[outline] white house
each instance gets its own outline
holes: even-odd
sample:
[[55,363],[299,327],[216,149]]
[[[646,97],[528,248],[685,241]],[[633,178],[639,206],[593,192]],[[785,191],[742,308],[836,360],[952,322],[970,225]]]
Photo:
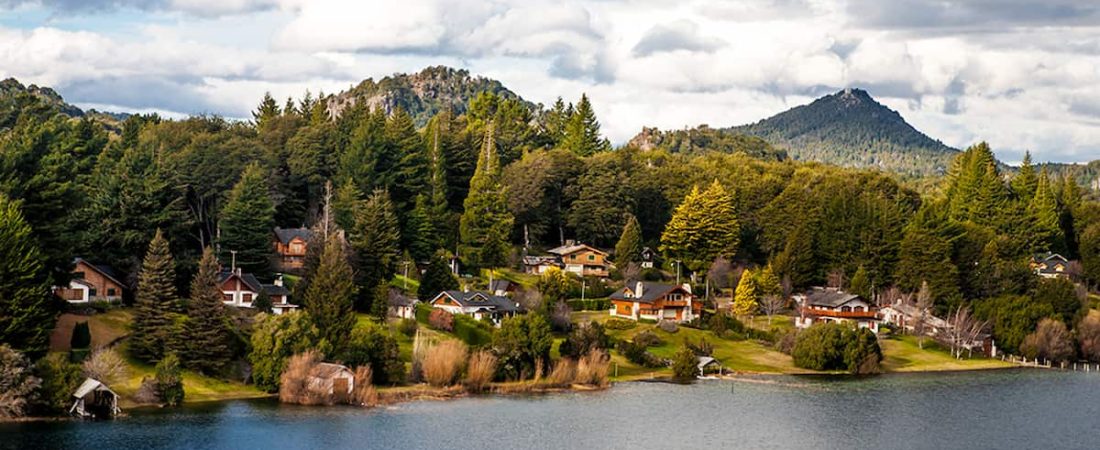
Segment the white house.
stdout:
[[514,316],[521,311],[519,304],[506,297],[493,295],[479,291],[462,291],[452,290],[441,292],[428,303],[433,307],[441,309],[451,313],[467,315],[479,320],[489,318],[498,325],[505,318]]
[[223,294],[223,303],[231,306],[247,308],[253,307],[253,303],[261,292],[267,295],[271,300],[273,313],[280,314],[297,309],[298,305],[289,303],[289,290],[284,287],[282,276],[277,276],[273,284],[261,284],[253,274],[243,273],[239,268],[233,271],[222,271],[219,275],[219,281]]
[[801,328],[806,328],[817,322],[855,322],[859,328],[867,328],[877,333],[880,320],[876,308],[858,295],[833,288],[814,287],[810,292],[793,296],[795,300],[799,305],[799,316],[796,320],[796,327]]

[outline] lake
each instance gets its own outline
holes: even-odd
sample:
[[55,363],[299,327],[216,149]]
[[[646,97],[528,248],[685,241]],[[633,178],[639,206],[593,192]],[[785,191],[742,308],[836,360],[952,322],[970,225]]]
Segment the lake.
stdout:
[[1100,448],[1100,373],[1011,370],[983,372],[894,375],[855,379],[778,376],[741,381],[703,381],[688,386],[643,382],[621,383],[606,391],[525,397],[481,397],[448,401],[415,402],[377,409],[284,406],[270,400],[237,401],[173,409],[138,411],[118,420],[103,422],[49,422],[0,424],[0,448],[208,449],[357,448],[471,449],[560,448],[599,449],[736,448],[812,448],[817,449],[870,448],[911,449]]

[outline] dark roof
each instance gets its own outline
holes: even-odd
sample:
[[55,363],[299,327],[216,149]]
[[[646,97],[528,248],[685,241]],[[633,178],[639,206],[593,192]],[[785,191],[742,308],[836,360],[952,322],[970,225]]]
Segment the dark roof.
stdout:
[[439,293],[439,295],[445,295],[453,299],[462,307],[476,307],[483,306],[491,310],[505,312],[515,312],[520,310],[514,301],[506,297],[492,295],[481,291],[470,291],[466,292],[455,290],[450,290]]
[[644,247],[640,253],[643,260],[650,260],[654,258],[655,254],[652,249],[648,247]]
[[74,259],[74,265],[78,263],[83,262],[104,276],[120,286],[125,287],[125,285],[120,280],[121,276],[108,265],[100,264],[93,264],[90,262],[79,257]]
[[[244,273],[239,277],[247,287],[254,292],[261,292],[264,287],[255,276],[249,273]],[[219,284],[221,284],[228,280],[230,277],[235,275],[232,271],[224,271],[219,272]]]
[[556,263],[561,259],[557,256],[523,256],[523,264],[531,266],[539,265],[547,263]]
[[396,296],[392,296],[388,298],[388,302],[390,306],[410,306],[416,304],[418,300],[402,295],[398,295]]
[[603,251],[585,244],[577,243],[578,244],[566,245],[554,248],[547,251],[549,253],[559,255],[565,255],[577,252],[583,250],[588,250],[607,255]]
[[1068,259],[1057,253],[1047,252],[1033,255],[1033,260],[1036,262],[1045,262],[1049,261],[1053,259],[1064,262],[1068,262]]
[[859,300],[862,298],[858,295],[831,288],[815,288],[806,294],[806,305],[823,306],[834,308],[855,300]]
[[310,240],[312,233],[308,228],[289,228],[285,229],[276,227],[274,230],[276,236],[283,244],[287,244],[296,237],[299,237],[306,241]]
[[281,286],[270,284],[262,284],[263,292],[270,296],[289,296],[290,292],[285,286]]
[[499,279],[493,280],[490,284],[490,291],[495,293],[497,291],[503,291],[507,292],[511,289],[514,289],[514,284],[508,280]]
[[635,301],[641,303],[652,303],[677,289],[682,289],[682,287],[672,284],[649,282],[641,282],[643,287],[641,297],[635,297],[627,298],[625,294],[629,287],[633,295],[637,294],[633,292],[637,285],[625,287],[618,290],[609,297],[613,300],[624,300]]

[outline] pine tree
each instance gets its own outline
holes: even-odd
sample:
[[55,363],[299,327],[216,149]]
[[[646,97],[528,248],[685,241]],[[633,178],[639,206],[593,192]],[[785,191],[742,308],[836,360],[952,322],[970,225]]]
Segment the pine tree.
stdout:
[[636,217],[632,214],[627,216],[627,220],[619,240],[615,247],[615,262],[618,267],[624,268],[630,263],[638,261],[642,250],[642,244],[641,229]]
[[32,229],[25,221],[17,203],[0,194],[0,270],[0,341],[19,351],[36,356],[44,355],[48,349],[50,335],[54,327],[58,311],[52,305],[44,259],[32,235]]
[[184,364],[188,367],[209,375],[219,373],[226,368],[232,359],[233,353],[229,346],[232,336],[228,327],[228,316],[223,303],[223,296],[219,284],[219,267],[211,249],[207,247],[203,253],[198,270],[191,283],[190,299],[188,303],[187,342],[183,355]]
[[370,191],[377,187],[383,187],[389,185],[393,163],[393,155],[387,145],[385,112],[379,108],[373,111],[365,111],[361,120],[357,121],[349,136],[346,149],[341,157],[337,171],[337,179],[346,182],[353,179],[361,193]]
[[1034,196],[1038,181],[1034,168],[1032,165],[1032,159],[1029,151],[1026,151],[1022,162],[1018,172],[1011,182],[1012,189],[1018,198],[1030,201]]
[[670,258],[682,259],[690,270],[698,272],[706,269],[712,261],[719,257],[733,258],[739,243],[740,227],[734,214],[732,198],[718,182],[714,181],[706,191],[701,192],[696,185],[676,210],[662,235],[660,250]]
[[742,274],[738,284],[735,290],[735,297],[731,309],[731,313],[736,316],[751,315],[757,310],[757,300],[760,295],[759,289],[756,284],[756,276],[750,269],[746,269]]
[[782,295],[782,287],[779,278],[770,264],[755,272],[755,285],[759,296],[763,296],[772,295],[777,296]]
[[1046,249],[1032,249],[1043,251],[1061,251],[1064,244],[1061,234],[1061,224],[1058,211],[1058,205],[1053,193],[1048,175],[1044,167],[1040,174],[1034,196],[1029,204],[1028,211],[1035,224],[1038,241],[1046,245]]
[[429,123],[425,133],[427,142],[429,167],[428,178],[428,185],[430,192],[428,196],[428,211],[437,245],[446,248],[453,248],[455,232],[455,220],[448,201],[448,181],[447,162],[443,147],[445,145],[443,131],[442,117],[436,115]]
[[407,247],[414,261],[422,261],[430,258],[434,251],[442,247],[437,237],[431,210],[427,197],[422,194],[417,196],[415,206],[408,218],[409,239]]
[[558,97],[550,110],[545,113],[544,120],[546,134],[550,139],[553,146],[561,145],[564,139],[567,127],[573,114],[573,109],[571,104],[567,107],[560,96]]
[[869,301],[871,300],[871,284],[868,273],[864,266],[860,265],[851,279],[849,283],[849,291]]
[[561,144],[562,147],[580,156],[590,156],[596,153],[610,150],[610,142],[600,136],[600,125],[595,116],[594,111],[586,95],[582,94],[581,100],[577,103],[575,111],[570,115]]
[[352,269],[348,262],[341,243],[336,239],[331,239],[326,244],[321,255],[318,267],[305,294],[304,303],[323,340],[332,346],[333,354],[340,354],[356,322],[353,305],[356,292]]
[[388,192],[384,190],[375,190],[363,205],[355,219],[355,226],[350,238],[351,244],[357,255],[359,267],[359,277],[358,286],[360,291],[358,311],[370,311],[370,305],[374,302],[375,287],[379,284],[388,281],[394,273],[400,253],[400,240],[399,223],[393,205],[390,201]]
[[275,224],[274,216],[275,208],[269,194],[267,182],[262,167],[254,163],[246,167],[239,181],[228,194],[226,205],[221,213],[219,224],[220,236],[219,242],[222,261],[225,266],[231,266],[232,252],[236,252],[236,267],[260,277],[270,276],[272,252],[271,234]]
[[362,193],[354,180],[348,179],[336,190],[331,202],[331,218],[335,226],[344,230],[353,230],[355,227],[356,216],[361,213],[364,202],[362,198]]
[[467,263],[476,267],[498,267],[504,265],[508,250],[508,241],[514,220],[508,208],[506,194],[500,180],[501,170],[495,149],[493,132],[494,126],[489,123],[474,175],[471,179],[469,193],[464,202],[464,211],[460,219],[460,254]]
[[395,167],[390,175],[375,172],[378,176],[393,176],[392,185],[387,186],[391,195],[391,201],[395,204],[398,211],[405,211],[409,210],[417,193],[422,190],[428,179],[429,163],[425,146],[423,140],[418,132],[411,116],[399,107],[390,116],[385,129],[386,140],[392,148],[392,152],[395,156]]
[[263,129],[269,124],[271,120],[280,116],[281,115],[281,111],[275,99],[271,96],[270,92],[266,92],[261,103],[252,114],[255,122],[258,129]]
[[437,255],[431,259],[424,273],[421,277],[419,286],[417,292],[418,299],[423,302],[428,302],[441,292],[448,290],[455,290],[459,288],[458,280],[454,276],[441,256]]
[[175,285],[175,264],[170,252],[168,242],[158,228],[149,246],[139,276],[135,302],[135,307],[130,344],[130,349],[137,358],[147,362],[157,361],[163,357],[165,348],[172,337],[170,333],[174,320],[173,316],[183,312],[183,307],[177,295]]
[[787,238],[783,250],[775,257],[774,265],[779,275],[789,278],[793,287],[806,287],[812,284],[818,278],[814,247],[814,238],[807,223],[802,223],[795,228]]

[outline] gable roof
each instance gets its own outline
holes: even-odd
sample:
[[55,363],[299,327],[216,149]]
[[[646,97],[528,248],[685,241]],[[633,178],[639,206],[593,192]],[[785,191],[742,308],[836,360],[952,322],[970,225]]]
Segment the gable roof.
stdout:
[[75,257],[74,260],[74,265],[81,263],[83,263],[111,281],[122,287],[126,286],[119,280],[120,276],[110,266],[93,264],[90,262],[79,257]]
[[806,304],[816,306],[823,306],[833,308],[839,307],[849,302],[862,299],[859,295],[832,288],[822,288],[816,287],[806,294]]
[[272,284],[263,284],[262,286],[263,292],[270,296],[289,296],[290,292],[285,286],[281,286]]
[[514,312],[519,311],[518,305],[512,300],[506,297],[498,296],[479,291],[471,291],[465,292],[456,290],[442,291],[441,293],[431,300],[432,304],[442,296],[447,296],[464,308],[469,307],[483,307],[490,310],[505,312]]
[[535,266],[545,264],[555,264],[559,262],[560,257],[555,255],[553,256],[524,256],[522,259],[524,265]]
[[111,389],[101,382],[92,378],[86,378],[73,394],[73,397],[78,398],[82,398],[94,391],[105,391],[117,396]]
[[1068,259],[1057,253],[1048,252],[1046,253],[1041,253],[1033,255],[1033,262],[1047,262],[1052,260],[1056,260],[1060,262],[1068,262]]
[[309,375],[316,378],[327,379],[332,378],[345,372],[351,374],[350,369],[343,365],[331,363],[319,363],[311,368]]
[[231,271],[226,271],[224,270],[219,272],[219,285],[223,284],[232,277],[237,277],[252,291],[258,293],[262,291],[264,287],[252,273],[243,273],[239,275]]
[[578,243],[578,244],[560,246],[546,251],[549,253],[563,256],[584,250],[588,250],[602,255],[606,255],[606,253],[596,248],[583,244]]
[[[671,284],[651,282],[642,282],[642,294],[639,298],[634,291],[637,285],[622,288],[613,293],[609,298],[613,300],[622,300],[633,301],[641,303],[652,303],[670,293],[674,291],[679,290],[686,294],[691,294],[684,290],[682,286]],[[626,296],[626,291],[630,291],[631,297]]]
[[511,281],[503,279],[495,279],[490,284],[490,291],[494,293],[498,291],[507,291],[515,289],[515,285]]
[[285,229],[276,227],[273,232],[283,245],[288,244],[296,237],[303,239],[305,241],[309,241],[312,236],[312,231],[307,228],[287,228]]

